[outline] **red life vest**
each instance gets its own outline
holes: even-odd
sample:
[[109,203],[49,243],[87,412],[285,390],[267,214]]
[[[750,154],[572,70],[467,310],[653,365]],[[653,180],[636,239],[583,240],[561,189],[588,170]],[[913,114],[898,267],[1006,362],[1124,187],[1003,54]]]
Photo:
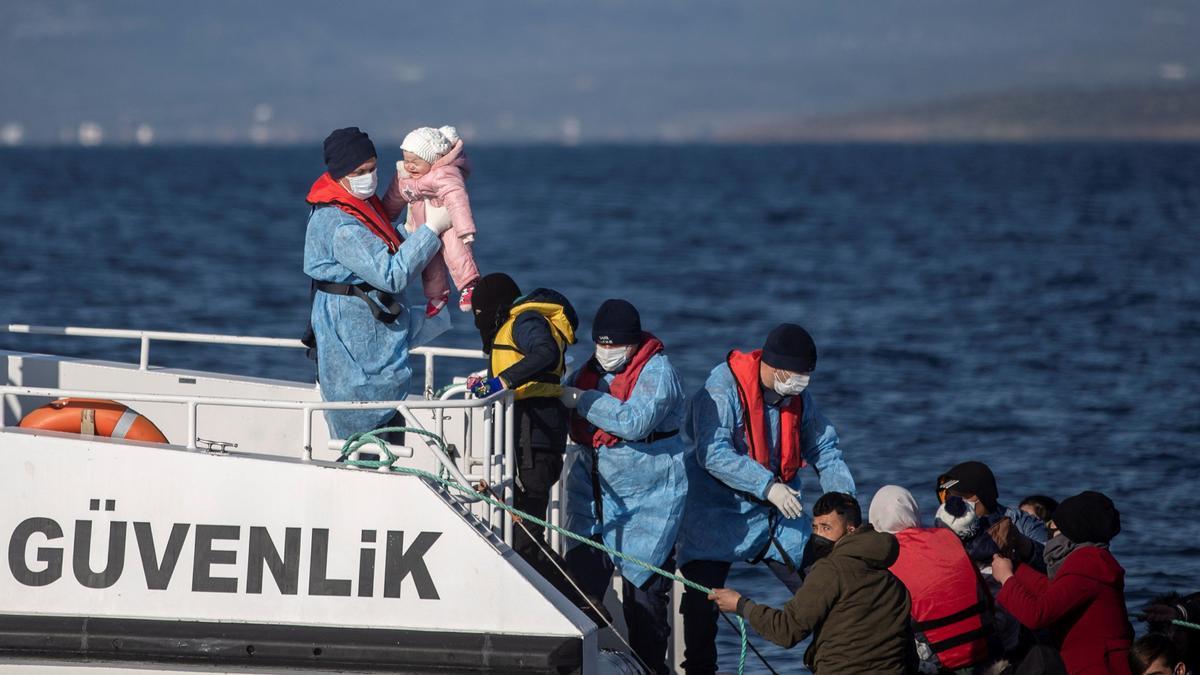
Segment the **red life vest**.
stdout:
[[377,196],[373,195],[366,200],[361,200],[349,193],[326,172],[317,179],[312,186],[306,200],[310,205],[332,205],[353,216],[358,220],[387,245],[389,252],[394,254],[399,248],[402,241],[386,214],[383,204]]
[[[751,457],[770,470],[770,442],[760,375],[761,350],[745,353],[734,350],[727,355],[727,363],[734,377],[743,411],[747,445]],[[781,456],[779,476],[784,482],[790,481],[806,463],[803,458],[800,432],[803,415],[803,402],[801,396],[791,396],[781,408],[780,433],[780,452]]]
[[[649,332],[642,332],[639,346],[630,359],[624,370],[617,374],[609,385],[609,394],[621,401],[627,401],[634,389],[643,368],[653,356],[664,350],[664,344]],[[583,417],[573,412],[570,433],[572,440],[576,443],[594,448],[616,445],[630,439],[621,439],[601,429],[594,427]],[[596,389],[601,377],[601,370],[593,357],[585,365],[575,380],[575,387],[584,390]]]
[[911,599],[911,618],[914,635],[929,644],[942,668],[953,670],[981,663],[989,658],[987,637],[993,627],[985,619],[991,609],[991,596],[956,535],[947,528],[909,528],[895,534],[900,546],[900,555],[890,570],[908,589]]

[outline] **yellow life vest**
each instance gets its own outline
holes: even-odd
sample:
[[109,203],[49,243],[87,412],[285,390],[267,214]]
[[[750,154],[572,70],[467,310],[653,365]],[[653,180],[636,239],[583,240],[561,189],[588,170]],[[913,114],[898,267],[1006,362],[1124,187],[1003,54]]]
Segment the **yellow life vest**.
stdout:
[[576,343],[574,330],[563,306],[553,302],[535,300],[516,304],[510,309],[509,317],[499,328],[494,339],[490,357],[490,370],[494,377],[525,358],[525,354],[520,351],[513,338],[513,328],[517,317],[525,311],[535,311],[547,319],[553,337],[559,348],[559,361],[553,370],[539,375],[536,379],[516,387],[514,393],[517,400],[535,397],[558,397],[562,392],[561,379],[565,371],[565,351],[567,346]]

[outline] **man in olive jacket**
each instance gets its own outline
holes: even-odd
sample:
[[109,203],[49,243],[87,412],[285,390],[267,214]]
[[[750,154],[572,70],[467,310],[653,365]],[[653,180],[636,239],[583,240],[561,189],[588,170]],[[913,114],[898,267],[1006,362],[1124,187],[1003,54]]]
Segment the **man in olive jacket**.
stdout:
[[909,622],[910,598],[903,584],[887,570],[899,556],[899,544],[893,535],[879,532],[861,523],[861,508],[852,495],[828,492],[819,499],[813,510],[814,535],[834,542],[830,553],[812,566],[802,586],[781,610],[758,604],[730,589],[715,589],[710,598],[716,600],[722,611],[737,611],[759,634],[788,649],[813,633],[813,640],[805,655],[805,664],[817,675],[835,675],[841,673],[916,673],[917,661]]

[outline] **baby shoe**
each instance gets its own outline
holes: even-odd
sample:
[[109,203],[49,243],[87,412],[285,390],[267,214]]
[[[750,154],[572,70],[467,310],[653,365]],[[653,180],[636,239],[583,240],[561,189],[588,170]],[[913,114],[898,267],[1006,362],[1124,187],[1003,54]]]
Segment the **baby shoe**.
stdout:
[[475,286],[474,282],[461,291],[459,302],[459,307],[462,312],[470,312],[472,309],[472,297]]

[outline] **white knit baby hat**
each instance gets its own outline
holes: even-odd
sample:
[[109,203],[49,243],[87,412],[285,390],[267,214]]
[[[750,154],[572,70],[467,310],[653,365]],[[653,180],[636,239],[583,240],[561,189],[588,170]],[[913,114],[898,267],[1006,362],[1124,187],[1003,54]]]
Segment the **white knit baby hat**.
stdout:
[[[432,163],[447,153],[453,147],[453,143],[441,130],[430,127],[420,127],[407,134],[401,145],[401,149],[406,151],[411,152],[427,162]],[[453,127],[443,127],[447,129],[453,131]]]
[[978,531],[981,524],[975,511],[972,507],[956,497],[948,497],[947,502],[940,505],[935,516],[936,520],[953,531],[962,539],[967,539],[974,536]]

